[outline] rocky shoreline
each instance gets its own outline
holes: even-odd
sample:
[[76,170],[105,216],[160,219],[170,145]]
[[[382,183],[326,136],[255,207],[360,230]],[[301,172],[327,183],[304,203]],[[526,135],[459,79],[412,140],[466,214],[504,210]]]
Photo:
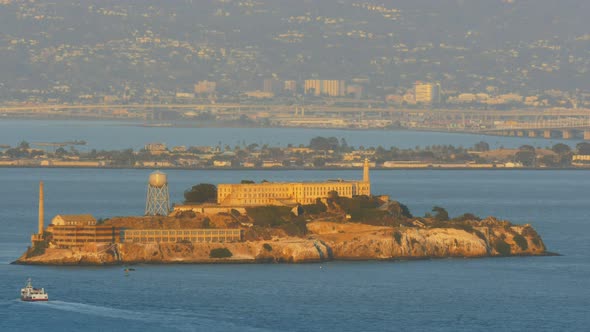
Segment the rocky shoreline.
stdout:
[[[315,221],[307,223],[307,233],[304,237],[284,236],[273,236],[272,238],[229,243],[197,243],[139,244],[131,243],[105,244],[87,244],[80,248],[70,249],[48,248],[41,254],[35,255],[30,249],[13,263],[18,264],[43,265],[86,265],[159,264],[266,263],[313,263],[330,261],[391,260],[405,260],[447,258],[468,258],[522,256],[541,256],[556,255],[547,251],[541,238],[530,225],[514,225],[504,221],[499,221],[491,217],[480,221],[470,221],[459,224],[450,224],[445,227],[407,227],[375,226],[358,223],[344,223]],[[216,248],[229,251],[229,257],[215,257],[211,254]]]

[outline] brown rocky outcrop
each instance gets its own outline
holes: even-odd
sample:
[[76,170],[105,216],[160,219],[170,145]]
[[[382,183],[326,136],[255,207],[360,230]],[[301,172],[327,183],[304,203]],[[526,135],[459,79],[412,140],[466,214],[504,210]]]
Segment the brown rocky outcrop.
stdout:
[[[33,255],[31,250],[18,259],[15,263],[62,265],[92,264],[161,263],[198,263],[315,262],[331,260],[364,260],[415,259],[453,257],[483,257],[517,255],[546,255],[545,247],[540,237],[530,225],[518,226],[491,218],[478,222],[450,223],[444,227],[403,227],[373,226],[359,223],[311,222],[307,224],[308,234],[306,238],[292,237],[275,237],[270,240],[260,240],[235,243],[195,243],[145,244],[122,243],[113,245],[102,245],[88,244],[78,249],[46,249],[44,253]],[[211,251],[217,248],[227,248],[231,253],[231,257],[223,258],[211,258]]]

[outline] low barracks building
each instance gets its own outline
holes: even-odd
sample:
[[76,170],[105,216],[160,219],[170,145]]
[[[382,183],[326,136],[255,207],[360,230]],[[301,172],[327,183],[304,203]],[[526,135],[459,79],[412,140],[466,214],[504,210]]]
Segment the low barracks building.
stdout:
[[52,221],[47,230],[52,234],[52,243],[59,248],[65,248],[80,247],[87,243],[118,243],[120,240],[120,229],[112,226],[100,225],[96,225],[96,220],[90,215],[57,215]]
[[173,230],[151,229],[147,229],[143,230],[127,230],[123,231],[123,242],[128,243],[173,243],[185,241],[189,241],[193,243],[206,243],[231,242],[241,242],[243,238],[243,231],[240,229],[183,229]]
[[272,182],[245,184],[218,184],[217,202],[219,205],[234,206],[279,205],[302,204],[314,204],[318,198],[327,198],[330,191],[337,191],[339,196],[346,197],[351,197],[359,195],[370,195],[369,162],[365,160],[363,171],[363,177],[362,181],[347,181],[341,180],[317,182],[270,183]]

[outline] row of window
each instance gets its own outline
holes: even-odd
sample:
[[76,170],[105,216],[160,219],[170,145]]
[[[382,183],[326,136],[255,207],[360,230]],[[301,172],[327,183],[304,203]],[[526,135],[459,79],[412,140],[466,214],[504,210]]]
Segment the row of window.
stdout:
[[104,233],[97,233],[91,232],[93,233],[81,232],[72,232],[74,233],[69,232],[65,232],[63,233],[53,233],[53,238],[72,237],[111,237],[113,236],[112,232]]
[[234,236],[218,237],[192,237],[186,236],[188,237],[130,237],[125,239],[125,242],[140,243],[151,243],[156,242],[173,243],[181,241],[187,241],[196,243],[213,242],[237,242],[241,241],[241,237]]
[[237,229],[233,230],[128,230],[124,232],[126,237],[131,236],[145,236],[150,235],[154,236],[169,235],[173,236],[178,235],[199,235],[203,236],[218,235],[230,235],[241,236],[241,230]]

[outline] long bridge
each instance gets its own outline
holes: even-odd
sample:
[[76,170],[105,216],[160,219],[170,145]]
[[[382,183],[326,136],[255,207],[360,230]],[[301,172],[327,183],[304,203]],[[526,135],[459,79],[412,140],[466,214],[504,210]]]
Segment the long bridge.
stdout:
[[264,116],[272,118],[297,118],[370,119],[386,119],[403,123],[414,123],[410,127],[422,129],[480,133],[482,134],[537,137],[547,138],[557,136],[567,139],[573,138],[583,132],[583,139],[590,139],[590,109],[522,109],[500,110],[462,109],[422,109],[383,107],[382,103],[367,101],[352,101],[346,101],[348,105],[343,106],[341,100],[331,104],[310,104],[306,105],[296,104],[288,105],[272,104],[222,103],[217,104],[209,103],[101,104],[46,104],[10,105],[0,106],[0,116],[39,117],[73,116],[80,118],[103,118],[116,119],[127,118],[153,120],[156,113],[192,113],[210,112],[223,116],[264,114]]

